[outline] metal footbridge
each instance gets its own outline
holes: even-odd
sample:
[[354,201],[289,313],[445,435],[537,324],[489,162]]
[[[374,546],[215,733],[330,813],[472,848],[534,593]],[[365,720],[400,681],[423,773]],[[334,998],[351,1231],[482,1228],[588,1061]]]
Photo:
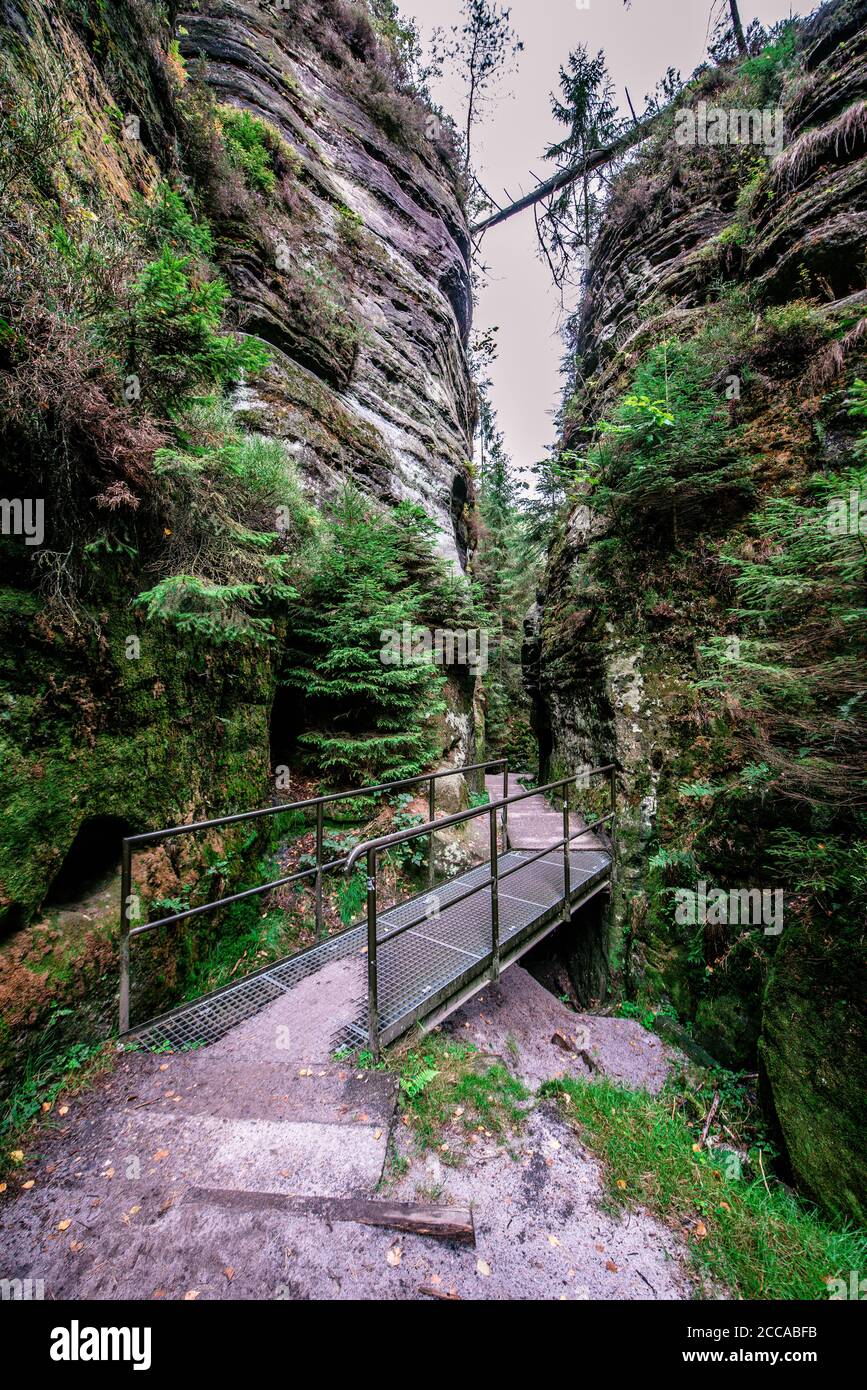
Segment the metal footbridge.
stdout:
[[[335,1032],[333,1046],[366,1047],[378,1058],[380,1049],[417,1023],[430,1028],[489,982],[597,895],[610,889],[616,798],[615,768],[611,765],[510,795],[507,763],[503,759],[286,804],[128,837],[122,843],[120,1033],[149,1049],[196,1047],[213,1042],[325,967],[352,958],[363,961],[367,989],[359,989],[354,1018]],[[306,880],[313,885],[316,934],[323,933],[322,890],[324,875],[352,872],[362,865],[366,878],[366,911],[364,919],[290,956],[130,1029],[130,946],[137,937]],[[316,818],[316,862],[310,867],[240,892],[147,922],[137,921],[141,908],[132,888],[133,854],[172,838],[252,821],[293,810]],[[429,819],[425,823],[367,840],[336,860],[324,861],[324,818],[333,803],[403,790],[427,783]],[[428,889],[387,910],[380,909],[381,858],[395,847],[427,839]],[[435,837],[446,830],[476,821],[485,824],[488,854],[484,862],[444,883],[435,883]],[[436,818],[436,782],[487,769],[503,773],[503,794],[485,804]],[[561,833],[543,835],[541,847],[517,848],[509,842],[509,809],[533,799],[543,804]],[[591,787],[593,778],[607,778],[609,809],[588,823],[578,823],[569,806],[574,791]]]

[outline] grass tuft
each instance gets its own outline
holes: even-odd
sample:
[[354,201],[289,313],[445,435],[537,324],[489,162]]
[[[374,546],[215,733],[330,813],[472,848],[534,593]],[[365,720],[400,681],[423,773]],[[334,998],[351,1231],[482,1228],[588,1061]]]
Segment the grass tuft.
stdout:
[[563,1078],[545,1084],[540,1094],[556,1099],[586,1141],[604,1160],[611,1197],[616,1205],[642,1204],[685,1234],[696,1269],[744,1300],[815,1300],[827,1297],[829,1280],[864,1268],[867,1260],[867,1235],[842,1224],[832,1226],[760,1168],[756,1180],[728,1177],[721,1153],[697,1149],[692,1133],[680,1117],[673,1115],[664,1097],[625,1090],[606,1080],[588,1082]]
[[[396,1072],[399,1078],[399,1103],[405,1124],[411,1129],[419,1152],[436,1147],[443,1162],[454,1167],[461,1161],[460,1149],[452,1144],[449,1134],[455,1132],[462,1142],[474,1133],[486,1139],[503,1137],[521,1130],[526,1115],[525,1103],[531,1098],[528,1089],[498,1061],[490,1061],[472,1045],[433,1034],[413,1047],[398,1049],[388,1055],[380,1065],[384,1069]],[[371,1055],[362,1052],[358,1058],[361,1065],[369,1064]]]

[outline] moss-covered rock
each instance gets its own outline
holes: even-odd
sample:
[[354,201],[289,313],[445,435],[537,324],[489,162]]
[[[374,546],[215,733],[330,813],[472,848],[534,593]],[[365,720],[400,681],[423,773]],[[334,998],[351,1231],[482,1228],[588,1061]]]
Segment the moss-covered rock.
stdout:
[[867,1059],[864,1047],[864,1009],[867,996],[867,967],[863,946],[863,924],[830,922],[823,933],[793,924],[786,930],[774,960],[764,997],[760,1057],[795,1179],[822,1207],[861,1224],[867,1223],[867,1159],[864,1142],[864,1098],[867,1093]]
[[[856,913],[861,876],[854,859],[864,812],[837,785],[855,762],[855,719],[838,722],[859,682],[850,675],[844,694],[832,693],[836,668],[850,670],[842,629],[863,630],[853,612],[845,624],[798,614],[768,657],[759,605],[737,587],[742,562],[760,567],[823,518],[814,497],[828,473],[852,467],[857,430],[845,414],[845,394],[865,371],[862,261],[867,247],[866,7],[863,0],[835,0],[803,24],[789,61],[767,53],[750,68],[734,63],[702,72],[680,100],[735,106],[781,103],[786,145],[772,160],[760,150],[733,146],[678,148],[665,118],[615,183],[595,245],[575,329],[575,379],[564,409],[564,444],[583,454],[595,425],[614,419],[665,343],[698,343],[709,372],[701,400],[728,404],[724,446],[696,435],[695,476],[735,447],[747,463],[752,496],[708,498],[694,524],[664,528],[646,491],[642,526],[629,530],[626,502],[648,485],[639,468],[618,478],[599,450],[587,472],[603,478],[580,485],[550,550],[532,679],[545,768],[566,771],[613,760],[618,768],[619,808],[615,882],[605,950],[611,981],[645,1004],[667,1003],[717,1063],[753,1073],[762,1058],[766,1104],[797,1181],[828,1210],[863,1217],[864,1162],[855,1127],[865,1032],[855,983],[863,990],[864,944],[841,920]],[[786,901],[782,935],[766,933],[761,922],[681,923],[675,918],[674,889],[694,889],[699,878],[724,888],[780,885]],[[787,539],[762,533],[769,506],[802,507]],[[711,654],[753,638],[758,657],[722,669]],[[778,667],[778,707],[754,700],[764,664]],[[804,652],[829,679],[813,706],[805,696],[815,677]],[[665,400],[676,400],[675,352],[666,350]],[[823,858],[831,835],[840,841],[841,869],[831,875]],[[827,786],[808,787],[802,775],[825,757]],[[658,463],[629,443],[625,467]],[[679,485],[687,495],[695,480],[688,466]],[[820,642],[836,631],[841,638],[836,652]],[[770,84],[753,103],[757,79]],[[606,448],[619,447],[606,428]]]

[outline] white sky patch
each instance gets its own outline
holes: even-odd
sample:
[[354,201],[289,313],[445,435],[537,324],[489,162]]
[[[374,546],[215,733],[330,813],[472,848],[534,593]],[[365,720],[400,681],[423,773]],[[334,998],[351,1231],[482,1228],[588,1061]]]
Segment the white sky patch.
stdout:
[[[686,78],[705,57],[711,0],[635,0],[628,11],[620,0],[590,0],[589,9],[579,9],[574,0],[511,0],[512,24],[526,48],[518,57],[518,70],[499,86],[476,135],[475,162],[481,183],[502,206],[532,189],[535,182],[554,171],[542,158],[542,150],[562,133],[551,116],[549,96],[570,50],[583,42],[592,53],[604,48],[623,115],[627,115],[626,86],[640,115],[646,96],[672,65]],[[482,256],[491,269],[474,317],[476,329],[499,325],[499,356],[492,368],[493,400],[508,449],[519,468],[526,468],[545,455],[556,436],[554,417],[560,405],[562,344],[559,334],[560,304],[547,267],[538,259],[532,211],[527,211],[486,234]],[[434,27],[458,23],[461,0],[397,0],[402,13],[417,20],[426,39]],[[814,4],[790,4],[790,0],[740,0],[745,27],[756,17],[765,25],[813,10]],[[456,118],[462,114],[461,85],[446,76],[434,95]]]

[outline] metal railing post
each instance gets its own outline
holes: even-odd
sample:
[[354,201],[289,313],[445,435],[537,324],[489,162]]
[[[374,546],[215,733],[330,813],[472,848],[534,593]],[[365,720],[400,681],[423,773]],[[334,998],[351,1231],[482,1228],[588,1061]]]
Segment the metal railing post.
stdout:
[[370,1048],[374,1061],[378,1062],[380,1057],[378,1015],[377,946],[377,893],[376,876],[377,872],[376,849],[370,849],[367,854],[367,942],[368,964],[368,1025]]
[[119,1032],[123,1034],[129,1030],[130,1007],[130,917],[129,919],[131,888],[131,848],[126,838],[122,844],[121,894],[120,944]]
[[610,811],[612,815],[611,828],[611,841],[612,865],[615,855],[616,833],[616,768],[613,763],[610,770]]
[[[429,836],[429,849],[428,882],[429,889],[434,888],[435,876],[434,853],[434,831],[432,830]],[[436,798],[435,780],[432,776],[429,781],[428,802],[429,813],[428,818],[431,823],[435,820]]]
[[319,801],[316,808],[316,866],[315,889],[315,923],[317,936],[321,936],[323,928],[322,895],[323,830],[323,803]]
[[496,811],[491,808],[489,821],[490,835],[491,892],[492,950],[491,977],[492,983],[498,983],[500,975],[500,949],[499,926],[498,885],[498,842],[496,818]]
[[566,925],[571,917],[570,905],[571,893],[571,867],[569,851],[570,824],[569,809],[568,784],[564,787],[562,804],[563,812],[563,834],[564,840],[563,844],[564,860],[564,904],[563,921]]
[[[508,850],[508,808],[504,805],[502,815],[502,845],[504,855]],[[508,762],[504,760],[503,769],[503,797],[507,799],[508,795],[509,778],[508,771]]]

